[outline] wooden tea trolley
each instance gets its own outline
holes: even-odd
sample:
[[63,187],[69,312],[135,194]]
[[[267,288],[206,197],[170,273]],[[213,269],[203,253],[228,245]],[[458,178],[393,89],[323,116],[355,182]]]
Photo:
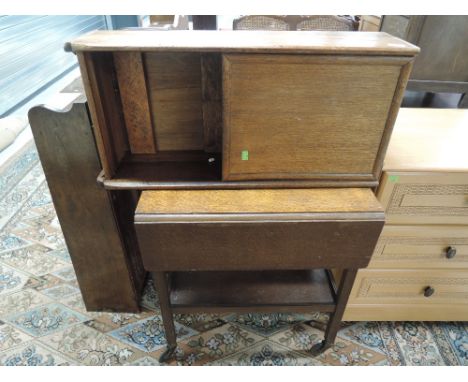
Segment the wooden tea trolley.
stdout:
[[[318,353],[330,346],[334,341],[357,270],[367,266],[383,225],[384,213],[370,188],[378,186],[384,156],[417,47],[384,33],[324,32],[196,31],[98,31],[75,40],[69,46],[79,59],[103,170],[98,179],[108,190],[142,190],[134,216],[134,223],[144,267],[155,275],[168,346],[161,358],[164,362],[172,357],[176,344],[172,313],[200,311],[273,311],[320,310],[332,313],[323,342],[310,350]],[[329,268],[344,269],[339,287],[335,287]]]
[[[165,361],[176,348],[175,332],[172,320],[172,312],[183,313],[198,311],[258,311],[262,312],[291,311],[323,311],[332,313],[323,342],[310,351],[319,352],[333,344],[358,268],[367,267],[384,222],[383,210],[369,189],[338,189],[300,189],[152,191],[143,191],[135,216],[135,225],[145,268],[154,272],[168,343],[168,351],[161,358]],[[344,268],[344,276],[337,291],[326,269],[333,267]]]

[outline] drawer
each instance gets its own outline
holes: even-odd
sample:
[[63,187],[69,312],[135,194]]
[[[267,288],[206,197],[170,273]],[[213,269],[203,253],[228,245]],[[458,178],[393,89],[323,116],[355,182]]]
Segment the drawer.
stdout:
[[279,190],[239,190],[143,191],[135,215],[135,226],[144,267],[150,271],[221,270],[261,270],[304,269],[333,267],[365,267],[368,263],[384,223],[384,213],[370,189],[285,189]]
[[436,226],[432,225],[420,226],[392,225],[385,225],[375,249],[369,267],[376,268],[439,268],[443,269],[458,268],[468,268],[468,226]]
[[[349,304],[402,304],[441,305],[468,304],[468,270],[387,270],[365,269],[358,272],[349,300]],[[425,291],[429,292],[430,287],[434,292],[429,296],[425,296]]]
[[468,304],[410,304],[389,304],[385,303],[373,304],[360,304],[348,303],[343,316],[344,321],[468,321]]
[[386,211],[386,224],[468,224],[468,173],[429,173],[422,172],[416,173],[394,172],[389,171],[384,173],[377,194],[379,200]]

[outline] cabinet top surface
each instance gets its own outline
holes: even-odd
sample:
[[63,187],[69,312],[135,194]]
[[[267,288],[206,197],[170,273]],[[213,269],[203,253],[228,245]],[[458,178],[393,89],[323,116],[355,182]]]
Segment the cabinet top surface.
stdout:
[[135,51],[192,51],[207,52],[214,51],[218,52],[285,53],[346,54],[384,55],[413,56],[419,52],[419,48],[405,41],[383,32],[339,32],[317,31],[176,31],[121,30],[123,31],[96,31],[82,36],[72,41],[71,46],[72,51],[114,51],[118,50]]
[[379,203],[370,189],[345,188],[341,189],[275,189],[247,190],[208,190],[144,191],[140,197],[135,216],[135,221],[146,221],[145,215],[168,215],[172,216],[189,215],[209,215],[232,214],[246,216],[250,214],[321,214],[343,214],[343,219],[347,213],[358,213],[377,214],[375,218],[383,218],[383,210]]
[[443,171],[464,172],[468,171],[468,151],[467,147],[468,137],[468,109],[440,109],[418,108],[401,108],[396,121],[384,162],[384,171]]

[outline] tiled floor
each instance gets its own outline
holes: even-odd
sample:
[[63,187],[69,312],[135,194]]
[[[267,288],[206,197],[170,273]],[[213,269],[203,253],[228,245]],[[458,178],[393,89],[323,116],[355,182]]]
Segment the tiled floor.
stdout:
[[[165,341],[155,293],[149,280],[142,302],[144,309],[140,314],[127,314],[86,312],[35,148],[31,146],[0,174],[0,365],[158,365],[158,357],[164,349]],[[314,359],[306,350],[322,338],[326,314],[304,314],[242,315],[180,315],[176,317],[179,345],[176,364],[183,365],[441,365],[468,365],[468,323],[376,322],[346,323],[341,331],[334,347]]]

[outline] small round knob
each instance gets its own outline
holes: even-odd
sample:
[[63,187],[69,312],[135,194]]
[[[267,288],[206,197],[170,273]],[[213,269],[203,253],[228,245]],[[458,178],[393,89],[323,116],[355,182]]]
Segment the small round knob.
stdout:
[[424,290],[424,295],[425,297],[429,297],[433,295],[435,291],[431,286],[427,286]]
[[448,259],[452,259],[456,254],[456,248],[451,246],[450,246],[446,248],[446,258]]

